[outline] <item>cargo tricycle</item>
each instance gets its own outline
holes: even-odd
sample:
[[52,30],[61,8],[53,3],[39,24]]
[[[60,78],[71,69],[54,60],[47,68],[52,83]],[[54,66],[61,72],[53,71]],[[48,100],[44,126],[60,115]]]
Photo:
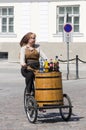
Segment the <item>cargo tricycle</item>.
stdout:
[[30,95],[27,95],[26,92],[27,91],[25,87],[24,96],[24,106],[27,117],[29,121],[29,122],[34,123],[36,122],[38,115],[38,111],[42,109],[59,109],[60,114],[62,118],[64,121],[68,121],[70,119],[72,112],[72,106],[71,101],[68,95],[67,94],[63,94],[62,79],[61,72],[49,72],[45,73],[36,73],[35,76],[35,80],[33,86],[34,90],[34,94]]

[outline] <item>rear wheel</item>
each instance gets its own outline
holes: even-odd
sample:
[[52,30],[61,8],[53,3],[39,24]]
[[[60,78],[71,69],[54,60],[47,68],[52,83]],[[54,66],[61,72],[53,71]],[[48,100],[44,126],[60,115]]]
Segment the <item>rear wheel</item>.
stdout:
[[28,95],[26,95],[27,91],[25,87],[24,94],[24,108],[26,111],[26,103],[28,99]]
[[[27,100],[30,95],[28,94],[26,93],[28,93],[26,88],[25,87],[24,94],[24,107],[26,110],[26,104]],[[33,88],[31,92],[31,96],[35,96],[34,83],[32,87]]]
[[63,107],[60,108],[60,113],[63,120],[68,121],[70,119],[72,112],[72,106],[71,101],[68,95],[67,94],[63,94],[63,105],[64,103]]
[[37,110],[37,104],[34,98],[35,97],[30,96],[27,101],[26,104],[26,109],[25,109],[27,117],[29,121],[29,122],[34,123],[35,123],[35,122],[37,118],[38,111]]
[[27,91],[25,87],[24,96],[24,107],[27,117],[29,121],[29,122],[34,123],[36,121],[38,112],[37,109],[37,103],[33,96],[25,94],[27,93]]

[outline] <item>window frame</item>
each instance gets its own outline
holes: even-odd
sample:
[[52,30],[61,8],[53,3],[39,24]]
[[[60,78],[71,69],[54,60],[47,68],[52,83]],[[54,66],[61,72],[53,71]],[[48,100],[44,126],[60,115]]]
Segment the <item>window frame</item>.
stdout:
[[[14,33],[14,6],[2,6],[4,7],[0,6],[0,34],[13,34]],[[5,15],[1,14],[3,13],[3,9],[6,9],[7,11]],[[7,21],[5,26],[2,21],[3,21],[4,18],[6,18],[6,22]],[[9,20],[10,22],[10,18],[12,18],[13,20],[12,24],[10,25]],[[6,27],[7,29],[5,32],[3,29],[3,27]],[[9,28],[9,26],[13,27],[12,28],[12,32]],[[10,12],[10,9],[12,9],[12,12]]]
[[[80,5],[64,5],[60,6],[56,6],[56,34],[61,34],[64,32],[62,31],[58,31],[60,30],[59,27],[60,23],[59,25],[59,19],[60,17],[64,17],[64,18],[63,24],[61,24],[63,27],[66,22],[67,13],[66,12],[67,8],[70,7],[72,8],[72,13],[68,15],[71,19],[71,25],[73,26],[73,30],[72,30],[74,34],[80,33]],[[73,14],[73,9],[74,7],[78,7],[79,9],[79,10],[78,14]],[[72,23],[74,22],[74,18],[77,17],[79,18],[79,23],[77,24]],[[66,11],[62,14],[59,13],[59,10],[61,7],[65,9],[63,10]],[[74,29],[74,25],[77,26],[78,25],[79,26],[79,30],[75,32]]]

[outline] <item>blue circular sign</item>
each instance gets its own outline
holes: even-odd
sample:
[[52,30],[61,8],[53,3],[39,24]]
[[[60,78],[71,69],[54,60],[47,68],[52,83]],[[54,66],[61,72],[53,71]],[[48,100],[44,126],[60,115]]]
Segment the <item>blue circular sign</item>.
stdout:
[[72,31],[72,27],[71,24],[65,24],[64,28],[65,32],[69,32],[68,33]]

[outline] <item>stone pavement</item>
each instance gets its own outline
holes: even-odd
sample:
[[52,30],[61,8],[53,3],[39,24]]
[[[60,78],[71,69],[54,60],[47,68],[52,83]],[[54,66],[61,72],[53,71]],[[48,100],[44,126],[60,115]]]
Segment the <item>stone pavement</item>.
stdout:
[[40,114],[40,118],[38,118],[37,122],[34,124],[29,123],[27,118],[25,114],[23,103],[23,98],[24,86],[25,86],[24,82],[24,78],[21,76],[20,71],[20,65],[17,63],[13,63],[1,62],[0,65],[0,130],[65,130],[86,130],[86,80],[85,76],[86,74],[85,67],[83,64],[84,70],[83,67],[81,72],[84,76],[81,79],[75,80],[75,76],[73,66],[71,71],[73,75],[71,76],[71,80],[64,80],[66,79],[65,75],[66,73],[64,65],[61,65],[61,69],[63,74],[63,92],[67,94],[68,94],[71,99],[73,107],[73,113],[71,119],[67,122],[63,121],[59,113],[59,111],[58,109],[52,110],[47,110],[45,114],[39,113]]

